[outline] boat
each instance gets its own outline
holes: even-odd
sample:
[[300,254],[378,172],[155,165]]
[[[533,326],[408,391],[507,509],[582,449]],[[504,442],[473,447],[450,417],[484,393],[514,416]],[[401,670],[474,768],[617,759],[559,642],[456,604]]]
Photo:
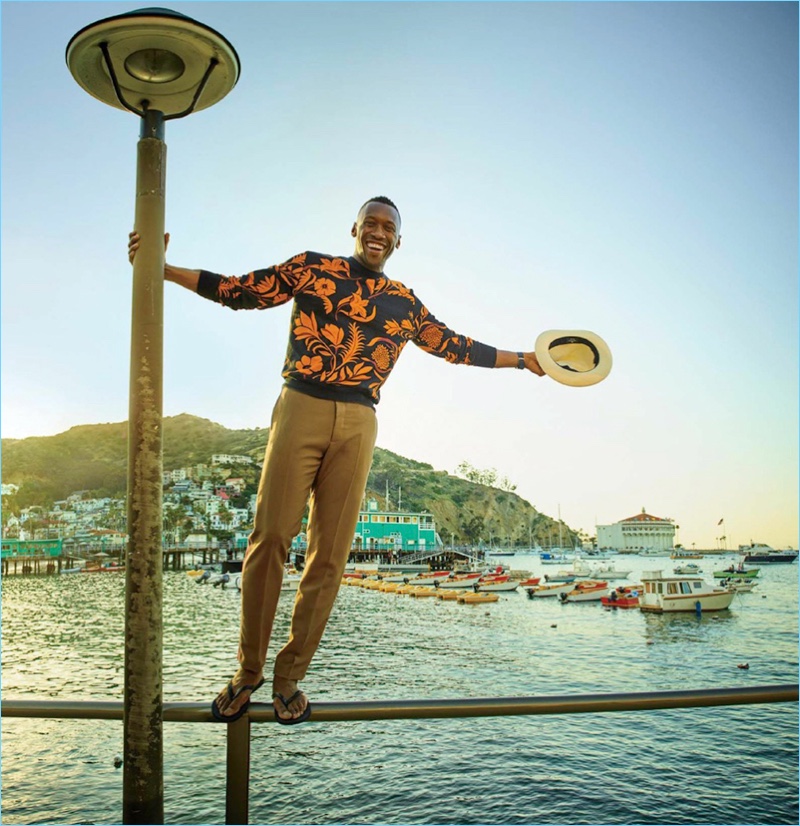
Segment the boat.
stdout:
[[754,578],[758,576],[759,572],[759,568],[746,568],[742,561],[736,565],[732,565],[725,569],[713,572],[713,577],[720,579],[728,578],[732,576],[735,576],[739,578]]
[[552,551],[542,551],[539,555],[540,562],[543,564],[563,564],[571,561],[572,557],[560,552]]
[[603,580],[618,580],[627,579],[633,569],[618,569],[612,563],[607,565],[602,565],[590,567],[587,574],[588,578]]
[[603,596],[607,594],[608,588],[608,581],[584,580],[573,583],[573,589],[569,592],[560,594],[560,599],[563,603],[572,602],[587,602],[600,601]]
[[88,562],[80,569],[80,572],[87,573],[114,572],[118,572],[125,571],[125,564],[121,563],[111,562],[100,563]]
[[301,576],[300,572],[294,571],[287,571],[284,575],[281,585],[281,591],[297,591],[299,587]]
[[509,577],[499,577],[486,580],[480,580],[473,588],[478,592],[509,592],[516,591],[520,584],[521,580],[513,580]]
[[671,559],[703,559],[703,554],[699,552],[676,548],[670,556]]
[[541,577],[529,577],[519,582],[520,587],[524,587],[535,586],[539,585],[541,581]]
[[794,562],[798,556],[798,550],[787,549],[785,550],[776,550],[769,546],[763,543],[752,543],[749,545],[739,545],[739,552],[744,555],[744,563],[789,564]]
[[713,611],[725,610],[729,607],[735,595],[734,591],[714,585],[709,585],[700,577],[663,576],[662,571],[651,571],[642,573],[643,591],[639,597],[641,611],[660,613]]
[[573,589],[573,585],[570,581],[569,583],[559,583],[547,584],[529,587],[525,589],[529,598],[533,599],[536,598],[559,597],[561,593],[567,593]]
[[559,583],[573,583],[581,574],[574,570],[562,569],[553,574],[545,574],[544,577],[547,584]]
[[420,587],[415,587],[408,591],[409,596],[421,598],[422,597],[433,597],[437,596],[437,589],[433,587],[419,586]]
[[479,581],[482,575],[479,571],[465,574],[454,574],[447,578],[434,583],[436,587],[441,588],[464,589],[472,589],[475,584]]
[[498,595],[493,593],[483,593],[474,592],[457,595],[457,600],[459,603],[468,604],[497,602],[499,599]]
[[448,599],[453,601],[458,600],[461,595],[458,591],[453,589],[445,590],[437,589],[436,595],[439,599],[447,601]]
[[402,581],[406,584],[417,586],[433,586],[449,578],[454,576],[454,572],[450,570],[438,571],[421,574],[413,577],[403,577]]
[[719,586],[733,590],[737,593],[752,592],[757,585],[753,578],[731,577],[729,578],[719,580]]
[[637,585],[625,586],[619,586],[611,591],[605,596],[601,597],[601,603],[604,607],[611,608],[639,608],[639,596],[642,589],[642,584]]
[[702,573],[702,569],[695,563],[688,562],[677,566],[673,569],[673,573],[680,575],[694,575]]

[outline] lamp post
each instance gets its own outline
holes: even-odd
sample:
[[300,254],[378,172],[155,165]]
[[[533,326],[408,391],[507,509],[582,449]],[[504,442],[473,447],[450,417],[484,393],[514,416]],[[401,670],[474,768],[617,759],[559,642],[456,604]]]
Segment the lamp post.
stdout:
[[162,649],[162,408],[164,225],[166,158],[163,123],[208,107],[222,99],[236,84],[240,70],[239,58],[230,43],[216,31],[184,15],[162,8],[146,8],[100,20],[76,32],[66,48],[66,63],[75,80],[88,94],[113,107],[129,111],[140,117],[140,138],[138,144],[134,229],[142,236],[133,267],[128,456],[125,652],[124,677],[123,824],[163,824]]

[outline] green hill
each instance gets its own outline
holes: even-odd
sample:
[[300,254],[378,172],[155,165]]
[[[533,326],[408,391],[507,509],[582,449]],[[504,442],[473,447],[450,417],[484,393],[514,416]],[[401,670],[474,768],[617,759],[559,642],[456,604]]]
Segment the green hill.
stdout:
[[[416,512],[427,511],[434,514],[442,540],[469,543],[494,540],[495,544],[506,544],[509,539],[527,545],[529,538],[546,546],[558,535],[558,523],[537,511],[531,504],[512,492],[468,481],[434,469],[431,465],[406,458],[376,447],[366,495],[376,499],[384,506],[388,486],[391,507]],[[19,486],[19,491],[10,504],[14,509],[37,505],[47,506],[77,491],[88,491],[93,496],[119,498],[125,494],[127,470],[127,422],[77,426],[54,436],[2,440],[2,482]],[[186,414],[164,418],[163,449],[165,471],[210,462],[213,453],[249,455],[260,463],[268,438],[268,428],[231,430],[209,420]],[[577,535],[562,524],[563,544],[573,544]],[[258,481],[253,473],[251,483]]]

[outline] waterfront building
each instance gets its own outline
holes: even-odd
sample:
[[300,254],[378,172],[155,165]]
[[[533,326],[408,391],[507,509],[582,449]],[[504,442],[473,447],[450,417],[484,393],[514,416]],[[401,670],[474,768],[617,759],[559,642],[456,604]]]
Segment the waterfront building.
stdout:
[[353,543],[353,551],[387,550],[394,551],[419,551],[432,550],[443,545],[442,540],[437,533],[433,516],[428,513],[415,513],[396,511],[380,511],[376,500],[370,498],[366,511],[360,512]]
[[17,557],[59,557],[62,552],[62,539],[30,540],[23,540],[8,538],[2,540],[2,546],[0,550],[0,555],[3,559]]
[[[351,549],[355,553],[386,552],[422,552],[443,547],[443,543],[437,531],[433,515],[425,512],[419,513],[397,511],[379,510],[377,501],[371,498],[367,505],[367,509],[360,511]],[[302,532],[293,540],[292,549],[296,551],[306,549],[306,520],[304,519]]]
[[648,514],[643,507],[641,513],[610,525],[597,525],[597,548],[611,548],[621,551],[633,552],[643,550],[672,550],[674,545],[675,531],[675,526],[672,520],[658,517]]

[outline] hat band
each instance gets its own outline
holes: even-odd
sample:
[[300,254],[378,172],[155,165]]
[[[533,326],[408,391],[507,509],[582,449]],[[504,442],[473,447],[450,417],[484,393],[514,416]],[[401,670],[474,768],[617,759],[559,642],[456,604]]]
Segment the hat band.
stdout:
[[[555,339],[549,344],[548,350],[560,345],[573,344],[581,344],[589,348],[593,355],[594,363],[592,369],[596,368],[600,362],[600,356],[598,350],[592,342],[585,338],[572,336],[567,336]],[[558,364],[561,368],[575,373],[590,372],[578,370],[565,364]]]

